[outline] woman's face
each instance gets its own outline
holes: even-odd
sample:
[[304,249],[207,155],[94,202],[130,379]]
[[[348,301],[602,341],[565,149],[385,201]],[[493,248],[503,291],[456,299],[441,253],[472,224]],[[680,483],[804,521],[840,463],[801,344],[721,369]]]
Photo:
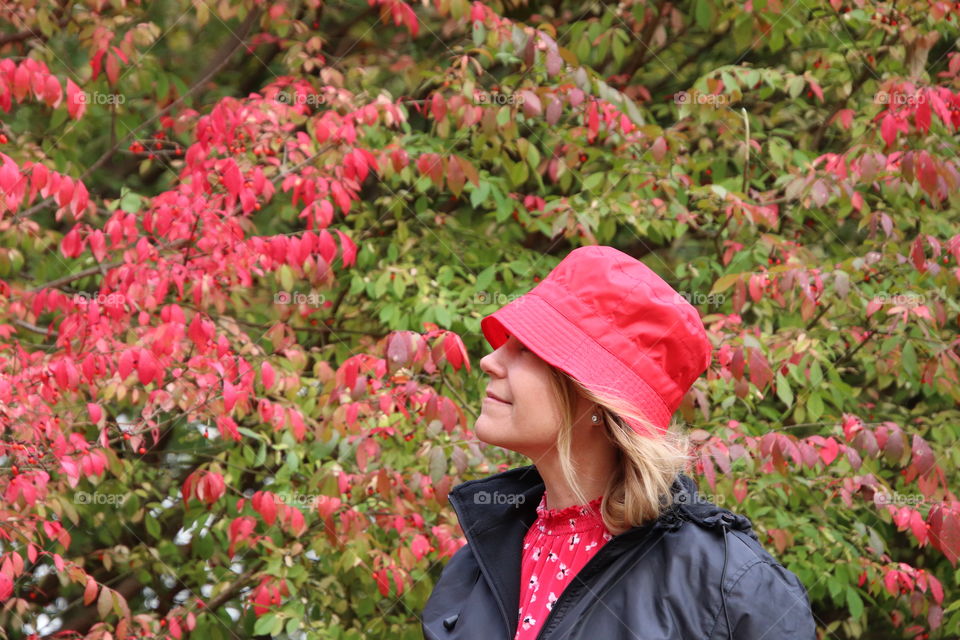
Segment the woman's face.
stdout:
[[[482,411],[475,424],[476,436],[483,442],[516,451],[536,461],[550,452],[555,446],[561,420],[560,411],[554,399],[550,379],[550,365],[524,346],[515,336],[508,335],[508,340],[497,349],[480,360],[480,367],[490,378],[482,405]],[[586,410],[579,406],[576,417]]]

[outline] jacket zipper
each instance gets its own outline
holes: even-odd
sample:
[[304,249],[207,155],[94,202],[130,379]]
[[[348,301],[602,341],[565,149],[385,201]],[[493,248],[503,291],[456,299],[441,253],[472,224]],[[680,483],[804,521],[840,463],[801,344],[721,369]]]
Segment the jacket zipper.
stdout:
[[[509,618],[499,590],[491,588],[501,613],[507,632],[507,638],[511,639],[514,638],[516,630],[511,630],[510,625]],[[479,554],[474,551],[473,555],[479,567],[481,572],[486,578],[491,587],[493,586],[492,580],[489,571],[483,562]],[[458,507],[457,498],[452,494],[448,494],[448,499],[456,514],[460,523],[465,522]],[[468,538],[473,536],[465,531]]]

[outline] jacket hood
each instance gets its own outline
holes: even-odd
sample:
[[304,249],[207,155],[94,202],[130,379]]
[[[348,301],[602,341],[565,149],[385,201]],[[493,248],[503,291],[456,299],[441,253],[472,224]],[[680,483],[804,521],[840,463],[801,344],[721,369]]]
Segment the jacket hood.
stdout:
[[[480,566],[493,585],[502,615],[516,627],[517,612],[513,604],[519,601],[519,579],[522,559],[519,544],[516,549],[510,543],[521,540],[537,518],[536,510],[546,486],[535,465],[511,469],[488,477],[467,481],[452,488],[447,497],[458,515],[460,525]],[[695,482],[685,474],[678,473],[671,488],[673,503],[655,520],[632,528],[614,537],[630,543],[635,539],[638,543],[653,532],[661,529],[677,530],[689,522],[705,528],[725,528],[743,531],[757,541],[751,522],[748,518],[711,503],[700,496]]]

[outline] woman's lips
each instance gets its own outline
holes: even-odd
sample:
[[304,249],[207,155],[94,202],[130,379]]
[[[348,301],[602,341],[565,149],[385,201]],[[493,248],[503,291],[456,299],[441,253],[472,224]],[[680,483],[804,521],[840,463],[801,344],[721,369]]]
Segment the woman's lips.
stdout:
[[485,397],[484,399],[487,400],[502,404],[511,404],[493,395],[488,393]]

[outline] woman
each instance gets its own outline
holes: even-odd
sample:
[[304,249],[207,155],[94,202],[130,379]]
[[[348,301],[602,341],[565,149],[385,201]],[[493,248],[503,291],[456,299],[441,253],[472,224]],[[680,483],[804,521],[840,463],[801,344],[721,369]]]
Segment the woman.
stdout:
[[748,519],[699,498],[693,481],[681,472],[688,460],[686,440],[670,428],[670,419],[690,385],[708,368],[712,349],[697,311],[646,265],[611,247],[595,246],[574,249],[538,286],[481,321],[483,334],[495,350],[480,361],[490,380],[475,429],[479,440],[523,453],[535,464],[458,485],[448,495],[468,542],[447,563],[423,611],[423,633],[428,640],[636,639],[651,640],[721,639],[754,640],[815,639],[815,626],[804,585],[761,547]]

